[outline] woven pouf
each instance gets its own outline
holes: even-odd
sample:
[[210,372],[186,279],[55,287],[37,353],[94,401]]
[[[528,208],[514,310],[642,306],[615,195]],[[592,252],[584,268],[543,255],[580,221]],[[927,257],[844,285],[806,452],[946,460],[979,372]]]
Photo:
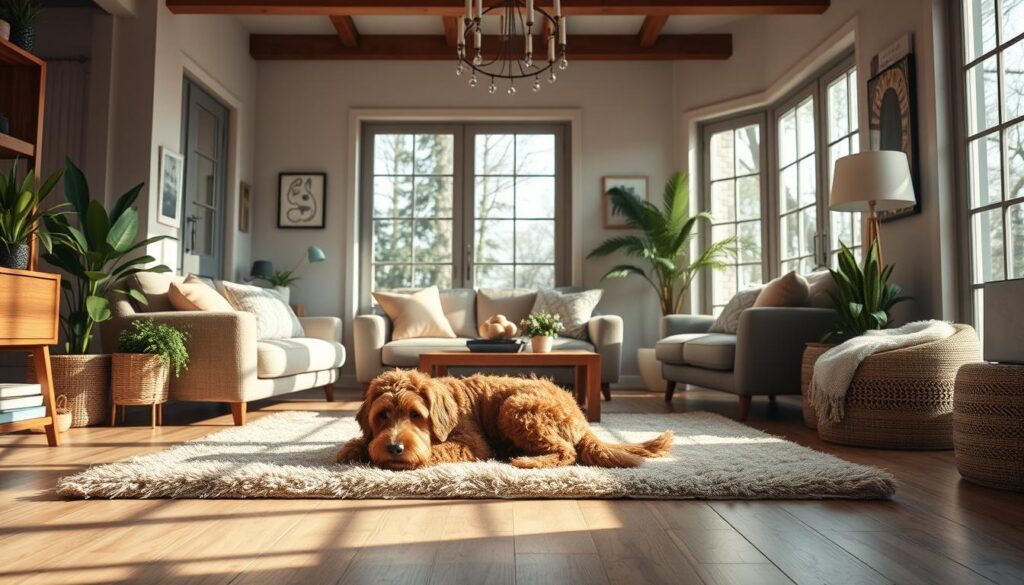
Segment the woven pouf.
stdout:
[[806,426],[812,429],[816,429],[818,424],[816,411],[813,404],[810,399],[810,382],[813,376],[814,367],[818,359],[827,351],[837,344],[811,343],[807,343],[803,354],[801,372],[801,398],[803,419]]
[[865,447],[896,449],[940,450],[953,448],[953,395],[957,372],[965,364],[981,361],[980,345],[975,330],[968,325],[956,325],[956,332],[948,338],[908,348],[899,349],[872,355],[861,363],[847,393],[842,420],[837,423],[819,420],[817,429],[820,437],[828,442]]
[[985,486],[1024,492],[1024,365],[970,364],[962,367],[957,375],[954,402],[954,435],[955,457],[960,474],[967,480]]

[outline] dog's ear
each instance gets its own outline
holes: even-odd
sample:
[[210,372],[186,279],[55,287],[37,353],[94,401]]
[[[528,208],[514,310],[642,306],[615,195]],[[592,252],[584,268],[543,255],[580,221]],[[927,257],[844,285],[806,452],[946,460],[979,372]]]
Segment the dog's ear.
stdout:
[[367,440],[373,438],[373,431],[369,422],[369,416],[370,410],[379,393],[372,385],[366,392],[366,396],[356,414],[355,417],[362,431],[363,435]]
[[458,421],[458,407],[449,388],[441,382],[434,380],[429,380],[426,385],[426,395],[428,403],[432,433],[437,441],[442,442],[446,441],[449,435],[454,429]]

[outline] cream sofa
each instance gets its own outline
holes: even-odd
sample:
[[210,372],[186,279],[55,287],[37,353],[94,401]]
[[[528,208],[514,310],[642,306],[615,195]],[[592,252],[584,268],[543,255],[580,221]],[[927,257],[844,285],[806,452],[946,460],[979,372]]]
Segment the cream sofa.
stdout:
[[168,291],[172,282],[183,281],[182,277],[160,274],[140,273],[124,279],[115,289],[133,288],[146,296],[149,305],[133,302],[121,294],[111,295],[110,301],[113,318],[101,325],[103,347],[108,351],[115,351],[119,334],[133,320],[144,318],[177,326],[188,331],[189,368],[177,378],[171,377],[170,398],[179,401],[224,402],[230,405],[236,426],[244,424],[247,402],[323,386],[327,400],[333,400],[333,385],[347,356],[342,343],[342,321],[335,317],[300,317],[306,337],[257,341],[255,317],[250,313],[236,312],[175,311],[169,302]]
[[[502,314],[517,324],[528,315],[536,299],[536,291],[529,289],[482,289],[479,293],[471,289],[449,289],[440,291],[442,307],[458,338],[426,338],[391,340],[391,321],[380,311],[355,317],[353,332],[357,382],[365,385],[382,372],[394,368],[417,368],[421,353],[436,351],[468,351],[467,340],[477,337],[477,324],[496,314]],[[619,316],[594,314],[587,326],[587,339],[560,337],[555,340],[554,349],[576,349],[593,351],[601,355],[602,371],[601,375],[602,389],[606,399],[610,399],[610,385],[619,379],[623,334],[623,321]],[[500,373],[521,374],[535,373],[553,378],[558,383],[566,385],[573,383],[572,372],[567,368],[534,368],[529,370],[519,369],[503,369]],[[461,375],[475,373],[465,369],[451,368],[452,374]]]

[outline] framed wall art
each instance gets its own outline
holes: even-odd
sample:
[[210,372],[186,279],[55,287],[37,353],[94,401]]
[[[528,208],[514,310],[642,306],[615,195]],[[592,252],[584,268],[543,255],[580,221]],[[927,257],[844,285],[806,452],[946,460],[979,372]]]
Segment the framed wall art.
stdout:
[[159,163],[158,174],[159,178],[158,195],[157,222],[175,228],[180,228],[181,224],[182,204],[184,189],[183,181],[184,169],[184,160],[182,155],[165,147],[159,147]]
[[644,176],[604,176],[602,182],[602,206],[605,229],[630,229],[624,216],[614,214],[608,192],[612,189],[618,187],[630,192],[644,200],[648,200],[648,178]]
[[308,172],[300,173],[286,172],[279,175],[279,193],[278,220],[277,224],[279,228],[310,228],[321,229],[325,227],[325,211],[326,173]]
[[879,219],[886,221],[921,212],[920,172],[918,159],[916,105],[913,54],[906,54],[873,77],[868,82],[869,137],[871,150],[891,150],[904,152],[908,157],[917,203],[904,208],[879,212]]

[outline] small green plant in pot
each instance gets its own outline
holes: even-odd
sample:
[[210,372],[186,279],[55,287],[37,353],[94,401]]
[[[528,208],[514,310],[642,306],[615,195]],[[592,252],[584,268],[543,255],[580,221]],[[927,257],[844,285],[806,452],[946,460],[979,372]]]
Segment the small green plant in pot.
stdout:
[[552,314],[544,312],[532,313],[521,322],[520,327],[522,333],[530,337],[533,353],[550,353],[552,348],[554,338],[564,329],[560,314]]
[[837,290],[827,292],[838,315],[838,321],[834,329],[823,337],[823,342],[833,339],[843,340],[862,335],[867,331],[887,328],[892,321],[891,310],[896,304],[912,299],[902,295],[902,286],[889,283],[894,265],[882,266],[878,259],[877,242],[871,242],[861,267],[849,248],[842,244],[838,257],[838,268],[830,271]]
[[119,353],[114,354],[112,368],[112,392],[113,406],[111,422],[113,426],[117,407],[148,405],[152,407],[152,425],[156,425],[162,416],[162,404],[168,400],[170,373],[178,377],[183,369],[187,369],[189,357],[187,347],[188,333],[170,325],[156,322],[150,319],[133,320],[119,335]]
[[0,173],[0,267],[18,269],[26,269],[29,264],[30,243],[34,235],[48,252],[52,247],[52,240],[48,232],[40,229],[46,218],[59,215],[61,205],[49,210],[43,209],[43,203],[60,179],[63,171],[56,172],[39,185],[33,171],[29,171],[22,181],[18,180],[16,170],[18,165],[15,161],[7,175]]
[[37,0],[0,0],[0,18],[8,22],[10,26],[10,42],[27,51],[31,52],[34,47],[34,37],[35,27],[43,10],[43,6]]

